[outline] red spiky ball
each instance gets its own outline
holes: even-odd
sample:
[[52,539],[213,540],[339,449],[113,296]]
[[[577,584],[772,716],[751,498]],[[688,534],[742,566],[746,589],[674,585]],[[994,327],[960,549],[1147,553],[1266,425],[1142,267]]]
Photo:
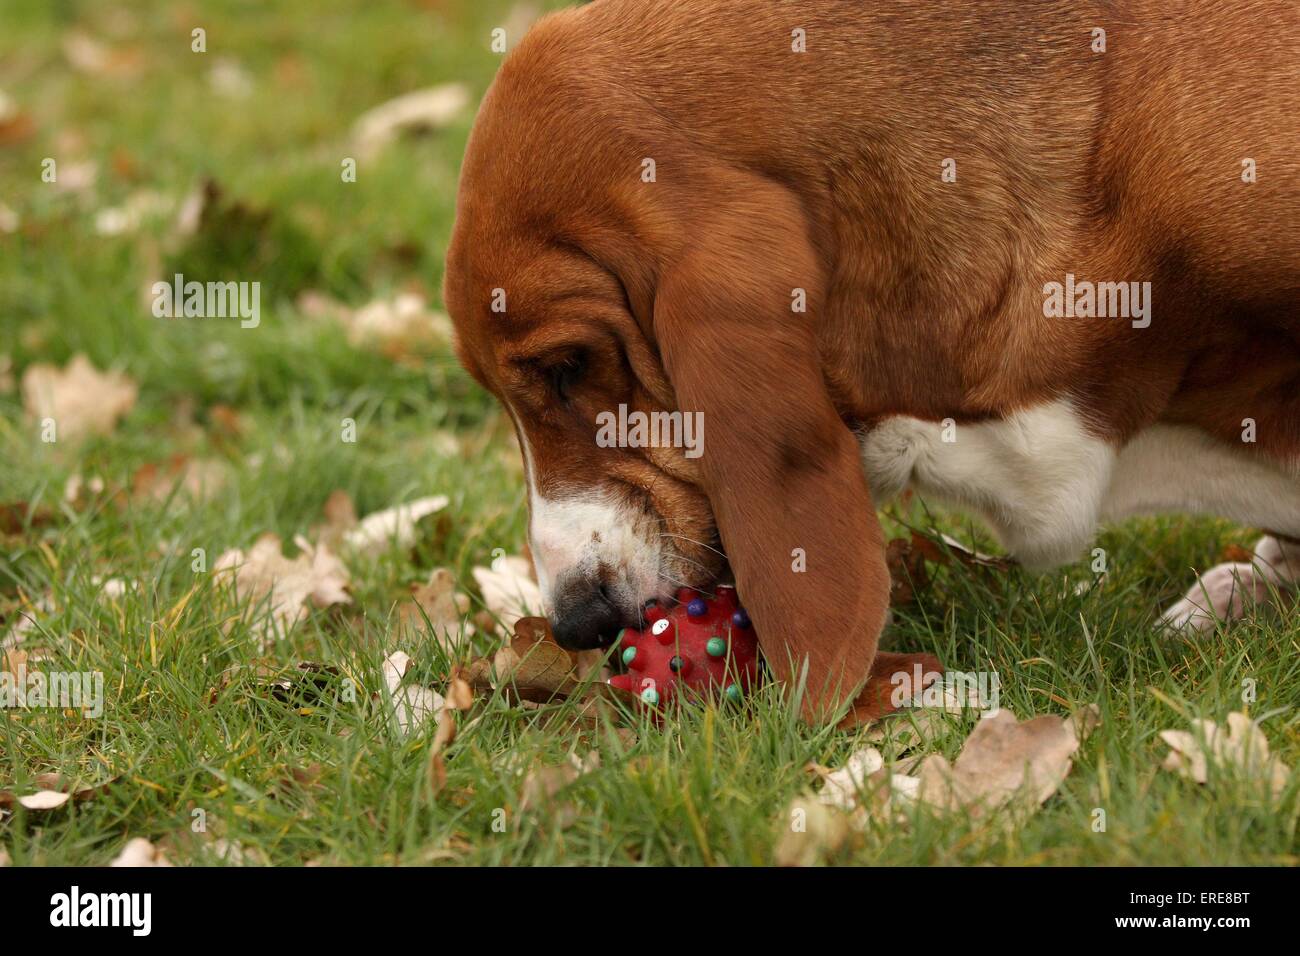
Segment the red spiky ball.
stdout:
[[725,585],[718,587],[712,600],[684,587],[677,593],[678,604],[668,611],[654,605],[645,611],[646,627],[642,630],[626,629],[619,634],[617,647],[628,672],[610,678],[610,685],[633,694],[639,708],[658,711],[679,693],[702,696],[719,692],[728,700],[739,700],[758,680],[758,644],[749,617],[739,603],[734,588]]

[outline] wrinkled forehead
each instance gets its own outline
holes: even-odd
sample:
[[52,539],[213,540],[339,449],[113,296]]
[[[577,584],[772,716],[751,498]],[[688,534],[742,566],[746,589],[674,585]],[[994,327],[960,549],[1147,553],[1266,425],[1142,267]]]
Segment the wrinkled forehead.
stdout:
[[514,359],[544,352],[549,345],[585,335],[598,314],[619,296],[617,282],[579,250],[561,243],[541,239],[476,242],[472,234],[461,241],[459,233],[449,254],[444,286],[444,301],[457,333],[458,354],[478,379],[492,378],[493,370]]

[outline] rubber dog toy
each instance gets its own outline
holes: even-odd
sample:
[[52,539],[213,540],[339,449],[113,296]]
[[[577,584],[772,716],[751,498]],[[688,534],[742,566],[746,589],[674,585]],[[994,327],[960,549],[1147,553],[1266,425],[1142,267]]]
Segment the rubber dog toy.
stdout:
[[677,594],[678,604],[668,611],[654,604],[645,611],[646,627],[642,630],[625,629],[619,633],[617,648],[627,672],[610,678],[609,685],[633,694],[639,708],[658,711],[677,695],[700,697],[721,693],[726,700],[739,700],[758,680],[758,644],[749,617],[738,601],[734,587],[720,585],[712,600],[684,587]]

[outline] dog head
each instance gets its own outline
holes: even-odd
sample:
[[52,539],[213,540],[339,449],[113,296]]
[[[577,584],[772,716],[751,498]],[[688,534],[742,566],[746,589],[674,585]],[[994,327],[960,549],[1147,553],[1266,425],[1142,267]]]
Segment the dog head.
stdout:
[[[824,299],[824,278],[799,198],[779,183],[700,148],[696,139],[615,82],[602,83],[608,64],[575,61],[584,42],[562,35],[572,16],[545,21],[504,64],[480,109],[463,167],[455,227],[447,258],[443,297],[457,330],[459,357],[473,376],[502,402],[516,428],[528,478],[530,544],[558,642],[572,648],[600,646],[623,625],[635,624],[646,600],[669,600],[681,585],[706,590],[729,563],[776,675],[790,679],[807,667],[811,707],[841,703],[868,675],[889,599],[882,540],[853,434],[838,414],[822,374],[813,320]],[[676,448],[633,438],[634,414],[677,413],[699,426]]]

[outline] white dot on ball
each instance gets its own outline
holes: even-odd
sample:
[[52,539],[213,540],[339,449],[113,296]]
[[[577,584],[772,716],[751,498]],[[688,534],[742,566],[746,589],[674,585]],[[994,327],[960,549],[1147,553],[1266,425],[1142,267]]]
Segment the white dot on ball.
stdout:
[[661,619],[653,623],[651,630],[652,634],[658,636],[668,629],[670,622],[668,619]]

